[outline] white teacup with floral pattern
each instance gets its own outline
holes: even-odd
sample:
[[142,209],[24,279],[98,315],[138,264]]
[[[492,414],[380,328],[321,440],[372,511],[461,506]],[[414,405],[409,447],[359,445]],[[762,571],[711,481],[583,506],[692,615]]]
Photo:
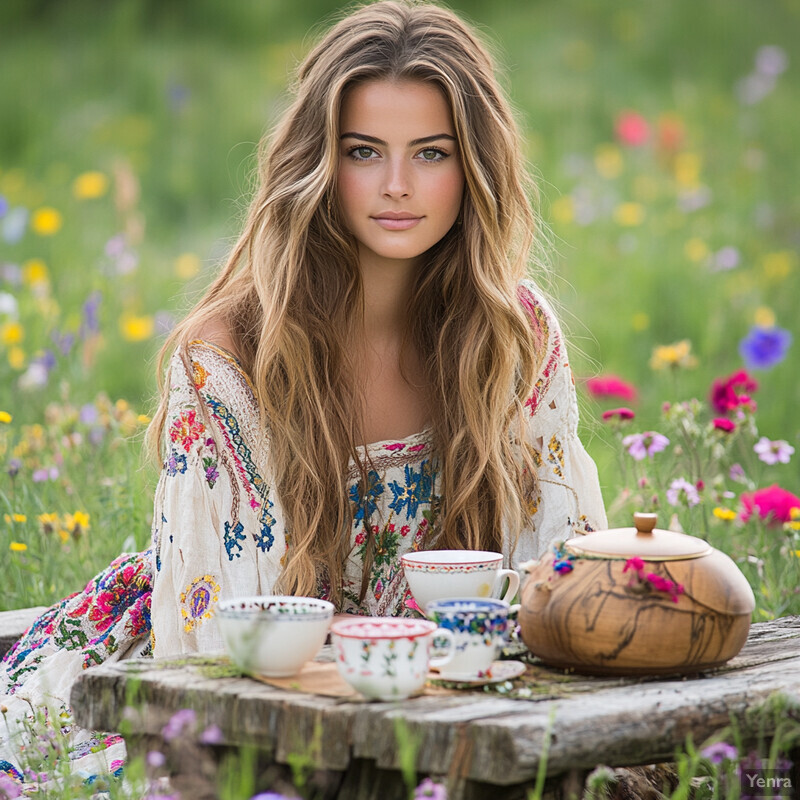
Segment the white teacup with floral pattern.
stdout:
[[502,569],[503,555],[497,552],[468,550],[432,550],[406,553],[401,558],[405,575],[410,589],[417,603],[423,610],[434,600],[461,597],[490,598],[499,590],[504,579],[508,578],[509,584],[502,598],[509,603],[517,593],[520,583],[520,576],[515,570]]
[[[452,658],[454,638],[450,631],[440,629],[431,621],[408,618],[361,617],[350,620],[338,620],[331,625],[331,636],[339,672],[343,679],[368,699],[399,700],[418,693],[424,686],[430,666],[437,667],[444,666]],[[440,642],[445,640],[447,653],[431,660],[431,652],[434,634]]]
[[470,681],[492,679],[491,667],[505,640],[508,627],[509,604],[503,600],[474,598],[456,598],[430,602],[426,612],[433,622],[453,635],[455,642],[455,655],[439,670],[441,679],[456,681]]
[[314,658],[324,643],[333,618],[334,606],[330,602],[314,598],[298,596],[257,596],[220,601],[215,612],[215,618],[226,648],[234,663],[245,672],[272,677],[288,677],[299,672],[304,663]]

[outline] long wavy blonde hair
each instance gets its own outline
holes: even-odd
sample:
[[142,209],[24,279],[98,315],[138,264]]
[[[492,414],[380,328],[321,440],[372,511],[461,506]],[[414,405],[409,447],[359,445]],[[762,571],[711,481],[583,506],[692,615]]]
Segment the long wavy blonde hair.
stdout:
[[[299,67],[293,101],[270,136],[265,136],[259,147],[258,185],[242,233],[219,276],[184,321],[173,330],[159,357],[159,376],[168,353],[187,344],[209,325],[223,325],[247,374],[251,377],[269,445],[269,455],[291,545],[281,581],[283,591],[312,595],[324,581],[334,602],[340,603],[343,564],[351,548],[352,511],[345,482],[351,457],[361,467],[361,481],[366,481],[358,410],[364,405],[349,347],[363,322],[364,299],[355,239],[343,224],[337,204],[340,111],[344,94],[356,84],[376,79],[423,81],[439,88],[451,110],[466,179],[460,221],[425,255],[412,292],[405,342],[422,356],[439,487],[436,519],[425,547],[500,550],[506,533],[514,540],[528,520],[533,471],[526,450],[518,446],[524,402],[530,396],[542,356],[529,320],[518,299],[518,281],[525,275],[535,229],[514,117],[495,76],[493,60],[473,31],[450,10],[409,0],[384,0],[356,9],[330,29]],[[158,451],[169,399],[161,381],[161,402],[147,436]]]

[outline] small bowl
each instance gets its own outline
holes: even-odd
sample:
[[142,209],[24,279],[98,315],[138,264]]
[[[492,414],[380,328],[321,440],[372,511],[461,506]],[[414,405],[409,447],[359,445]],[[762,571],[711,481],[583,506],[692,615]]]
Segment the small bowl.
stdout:
[[315,598],[288,596],[257,596],[224,600],[218,604],[215,617],[226,648],[231,658],[244,672],[273,677],[287,677],[297,674],[305,663],[314,658],[324,643],[333,618],[334,608],[332,603]]

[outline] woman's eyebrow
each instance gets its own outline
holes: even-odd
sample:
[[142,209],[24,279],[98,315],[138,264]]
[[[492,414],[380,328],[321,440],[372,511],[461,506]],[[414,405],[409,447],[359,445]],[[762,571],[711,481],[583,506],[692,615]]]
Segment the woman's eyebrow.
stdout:
[[[441,133],[416,139],[409,142],[409,146],[416,146],[444,139],[450,140],[456,142],[456,137],[445,133]],[[355,132],[348,132],[341,134],[340,139],[353,138],[384,146],[387,146],[388,143],[376,137]]]

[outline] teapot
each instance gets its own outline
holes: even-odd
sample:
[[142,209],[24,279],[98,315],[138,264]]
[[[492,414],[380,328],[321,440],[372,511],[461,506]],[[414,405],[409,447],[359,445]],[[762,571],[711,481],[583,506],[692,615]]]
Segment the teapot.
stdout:
[[634,515],[634,527],[599,531],[568,540],[540,559],[520,566],[521,573],[528,573],[521,592],[520,626],[522,639],[531,652],[548,665],[597,675],[656,675],[693,673],[720,666],[740,652],[747,638],[755,599],[750,585],[733,560],[698,537],[656,528],[657,515],[638,513]]

